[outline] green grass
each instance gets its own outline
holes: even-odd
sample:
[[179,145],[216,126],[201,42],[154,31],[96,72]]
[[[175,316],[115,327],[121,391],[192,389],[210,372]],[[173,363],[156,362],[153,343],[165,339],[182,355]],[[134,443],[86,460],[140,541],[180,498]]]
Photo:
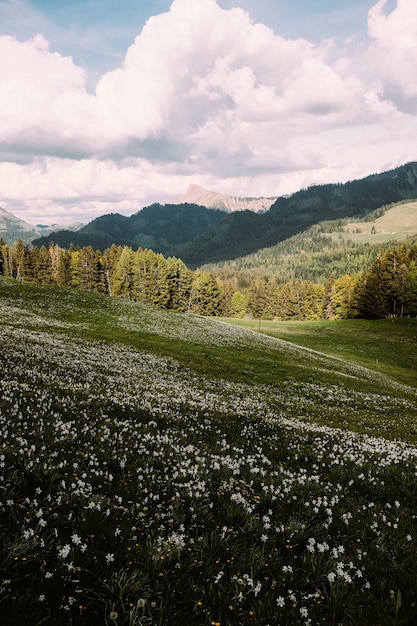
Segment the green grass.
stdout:
[[350,320],[328,321],[292,321],[224,320],[230,323],[288,341],[292,343],[343,359],[387,375],[400,382],[417,388],[417,319],[405,318],[394,318],[387,320]]
[[340,233],[333,232],[325,234],[336,240],[341,238],[360,244],[366,243],[373,244],[380,244],[390,242],[403,241],[409,237],[417,236],[417,202],[403,203],[386,210],[385,214],[373,221],[366,221],[362,220],[357,222],[350,221],[343,229]]
[[[414,547],[417,536],[417,391],[393,370],[380,371],[358,364],[350,356],[356,341],[369,338],[363,351],[388,362],[389,351],[378,345],[389,326],[368,327],[341,323],[281,326],[290,342],[208,319],[165,311],[75,290],[27,285],[0,278],[0,623],[5,626],[184,626],[315,626],[323,623],[347,626],[412,626],[417,623],[417,566]],[[395,322],[389,338],[397,353],[408,359],[412,328]],[[317,351],[344,344],[349,362]],[[295,336],[306,345],[295,345]]]

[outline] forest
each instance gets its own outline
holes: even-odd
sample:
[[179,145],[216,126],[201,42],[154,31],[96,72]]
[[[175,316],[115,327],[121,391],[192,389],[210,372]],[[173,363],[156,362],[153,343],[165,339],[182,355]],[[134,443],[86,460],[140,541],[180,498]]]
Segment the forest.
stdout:
[[0,239],[0,274],[24,282],[77,288],[144,303],[160,308],[192,313],[198,315],[260,319],[299,320],[373,318],[417,316],[417,242],[407,242],[380,249],[366,267],[355,273],[345,273],[320,282],[301,278],[283,279],[273,275],[266,276],[238,273],[221,278],[217,272],[202,269],[190,270],[181,259],[164,256],[149,249],[113,245],[102,252],[88,246],[80,248],[72,245],[67,249],[54,244],[43,246],[24,245],[21,239],[10,246]]

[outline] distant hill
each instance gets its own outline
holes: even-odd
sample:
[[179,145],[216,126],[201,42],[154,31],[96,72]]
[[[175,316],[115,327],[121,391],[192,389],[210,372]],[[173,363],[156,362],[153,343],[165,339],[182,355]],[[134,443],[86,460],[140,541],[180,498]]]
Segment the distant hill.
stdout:
[[155,204],[145,208],[129,217],[116,214],[103,215],[71,235],[68,231],[37,239],[32,243],[48,245],[52,240],[66,247],[71,243],[82,246],[89,245],[101,250],[114,244],[150,248],[165,255],[175,255],[192,267],[234,259],[253,253],[264,248],[274,246],[322,221],[349,218],[361,219],[380,207],[407,200],[417,199],[417,163],[414,162],[383,173],[342,184],[315,185],[286,197],[279,197],[266,212],[260,213],[247,210],[235,211],[230,213],[191,203],[165,205]]
[[277,199],[277,197],[269,197],[249,198],[232,196],[209,191],[198,185],[194,184],[189,186],[185,194],[175,201],[179,203],[192,203],[204,206],[210,208],[218,209],[229,213],[237,211],[249,210],[255,212],[264,212],[268,210]]
[[[0,207],[0,236],[7,244],[11,245],[20,238],[25,244],[29,243],[35,238],[43,234],[48,235],[63,228],[62,226],[58,225],[45,226],[39,224],[35,226],[17,217]],[[78,223],[71,226],[67,227],[69,231],[76,231],[82,224]]]
[[303,231],[272,246],[263,248],[251,254],[230,260],[203,266],[207,270],[212,271],[223,280],[237,277],[245,283],[253,277],[273,277],[282,282],[290,281],[295,278],[321,282],[350,273],[359,273],[371,264],[377,252],[391,245],[404,241],[417,242],[417,201],[397,204],[386,209],[380,208],[359,220],[346,218],[320,222]]
[[413,162],[384,173],[372,175],[362,179],[340,184],[316,185],[277,200],[265,214],[234,213],[229,215],[217,226],[197,239],[182,251],[182,259],[192,266],[238,258],[264,248],[275,245],[321,221],[350,217],[363,217],[380,207],[405,200],[417,198],[417,163]]
[[97,218],[74,233],[66,231],[61,231],[50,236],[41,237],[33,241],[34,245],[48,245],[52,241],[64,247],[72,243],[81,247],[89,245],[96,249],[103,250],[113,244],[125,246],[148,248],[165,255],[174,255],[186,245],[193,241],[203,233],[214,227],[226,217],[224,212],[192,204],[153,204],[128,217],[115,213],[108,214]]

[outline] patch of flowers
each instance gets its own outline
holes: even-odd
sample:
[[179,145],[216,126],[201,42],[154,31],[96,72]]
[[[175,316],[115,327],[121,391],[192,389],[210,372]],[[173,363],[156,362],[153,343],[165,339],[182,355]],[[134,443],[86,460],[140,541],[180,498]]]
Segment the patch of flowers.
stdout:
[[[67,322],[57,299],[53,307],[40,297],[41,312],[4,297],[0,337],[1,378],[0,385],[0,609],[4,624],[59,624],[258,625],[366,624],[416,624],[417,447],[397,439],[374,436],[375,432],[387,434],[395,420],[411,424],[417,409],[414,393],[394,395],[393,387],[368,393],[350,390],[344,385],[304,382],[261,384],[251,381],[236,382],[185,367],[178,359],[117,342],[86,339],[76,331],[81,321]],[[113,323],[129,313],[131,326],[144,327],[168,341],[176,326],[181,327],[181,340],[206,344],[274,350],[274,341],[218,325],[212,331],[199,319],[176,315],[152,318],[149,309],[123,303]],[[376,424],[374,433],[345,428],[360,419]],[[280,342],[276,349],[278,361],[285,350]]]

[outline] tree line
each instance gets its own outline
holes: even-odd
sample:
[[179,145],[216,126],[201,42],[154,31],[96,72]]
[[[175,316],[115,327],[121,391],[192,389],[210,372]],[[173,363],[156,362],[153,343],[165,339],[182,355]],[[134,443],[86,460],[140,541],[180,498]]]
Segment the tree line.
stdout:
[[10,246],[0,239],[0,274],[25,282],[71,287],[120,297],[162,308],[208,316],[247,317],[258,319],[300,320],[366,318],[375,319],[389,317],[417,316],[417,244],[404,243],[380,251],[367,269],[355,274],[348,273],[328,280],[324,284],[298,278],[285,281],[272,277],[253,276],[221,278],[213,272],[200,269],[191,271],[180,258],[164,256],[149,249],[140,248],[134,251],[130,247],[113,245],[102,253],[88,246],[82,248],[72,245],[66,249],[51,243],[50,248],[23,244],[21,240]]

